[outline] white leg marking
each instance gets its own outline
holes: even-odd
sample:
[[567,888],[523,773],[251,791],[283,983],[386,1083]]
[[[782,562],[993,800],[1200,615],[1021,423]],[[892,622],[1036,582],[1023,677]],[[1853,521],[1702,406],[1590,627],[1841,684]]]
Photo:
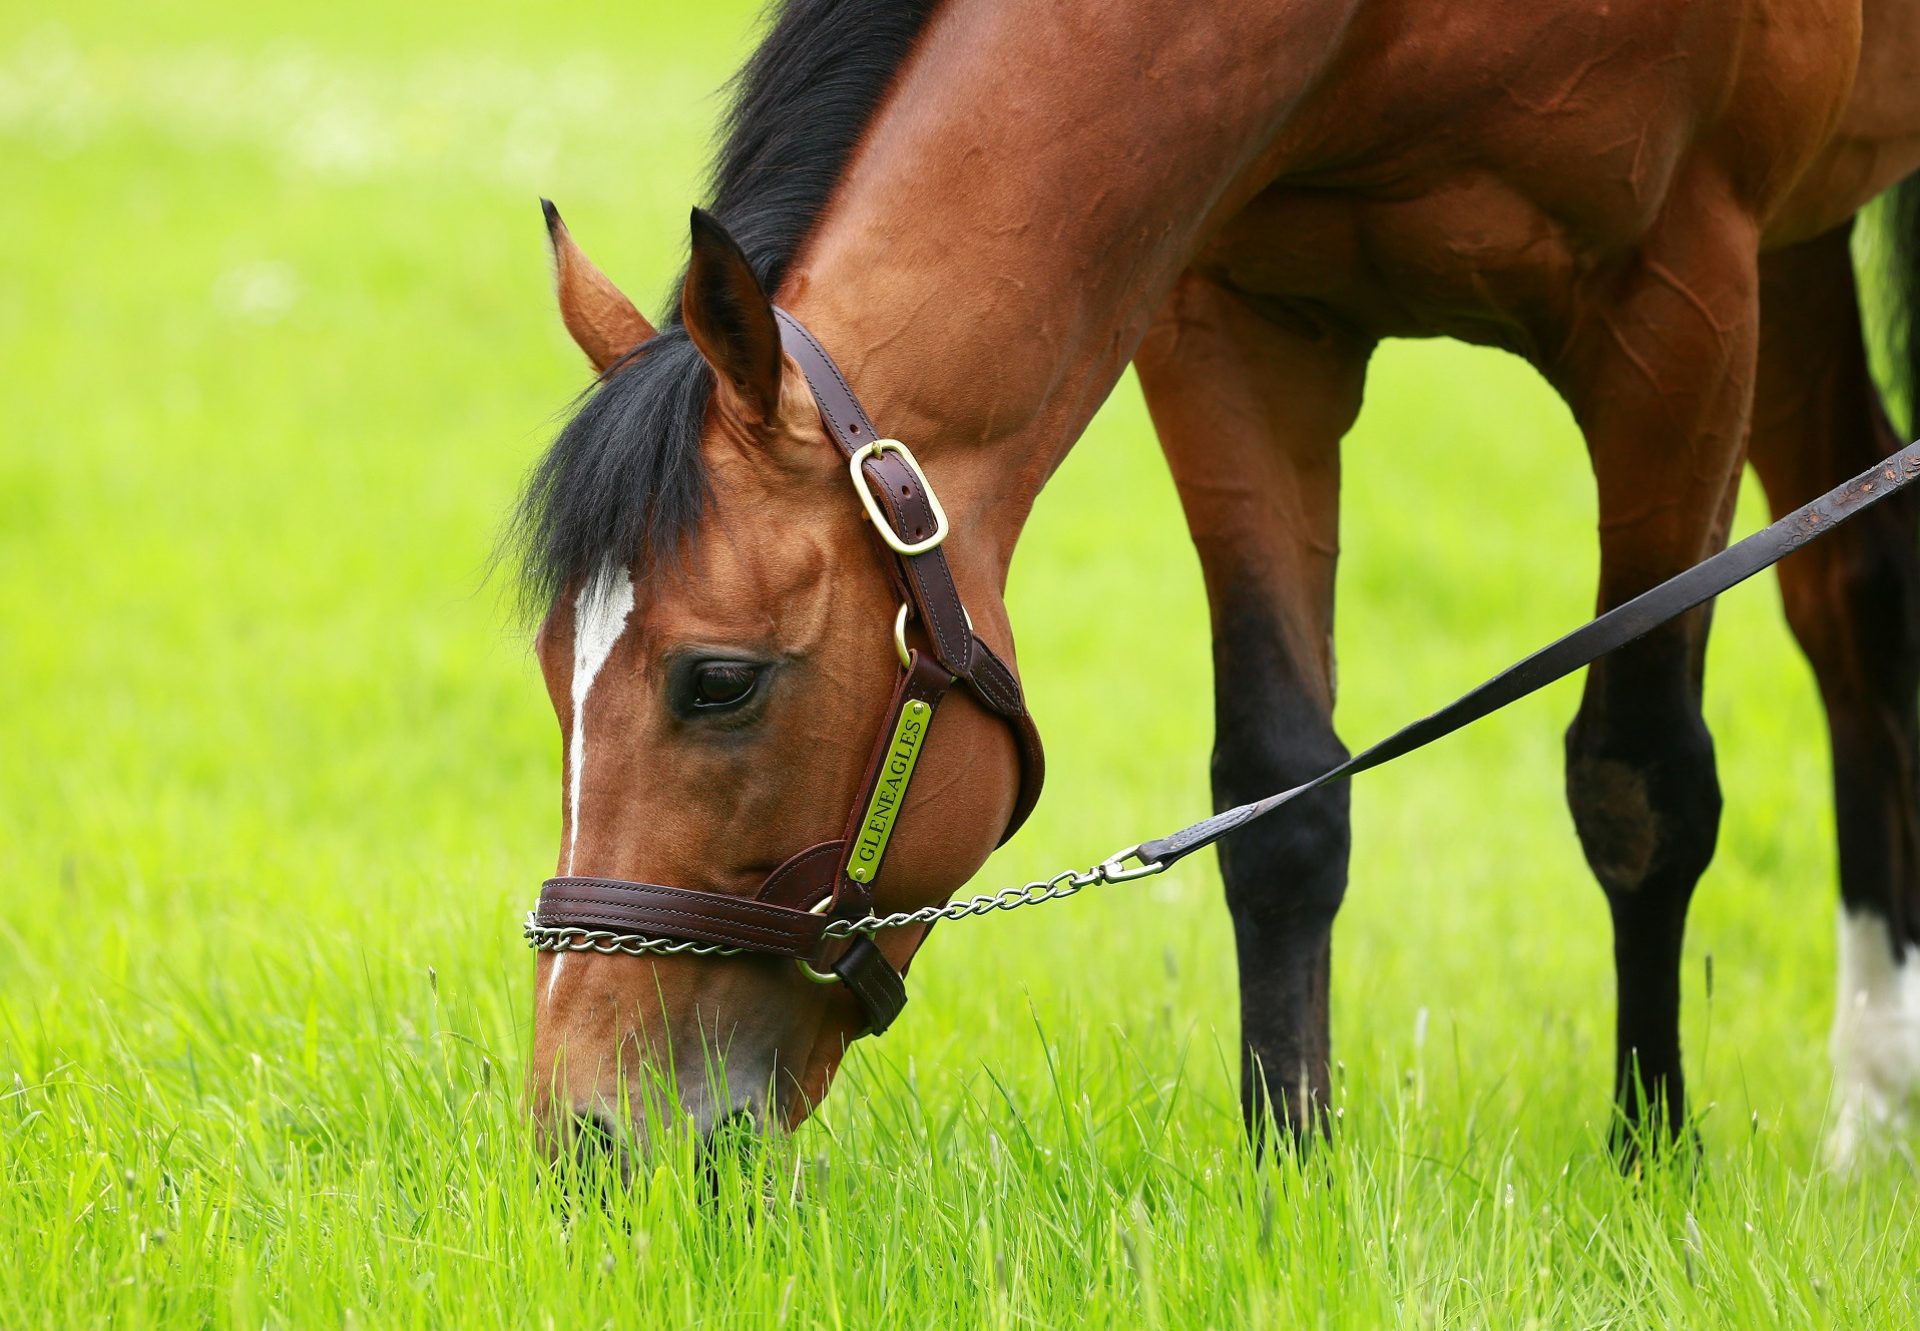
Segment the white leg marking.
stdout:
[[[574,634],[574,670],[572,680],[572,720],[570,744],[569,837],[567,872],[571,875],[580,821],[582,778],[585,756],[585,704],[590,688],[620,637],[635,603],[632,581],[626,570],[609,566],[584,584],[576,600]],[[557,978],[558,964],[552,973]]]
[[1865,1153],[1895,1144],[1909,1123],[1912,1100],[1920,1089],[1920,951],[1905,947],[1897,957],[1885,919],[1870,911],[1848,912],[1843,908],[1839,917],[1838,996],[1830,1047],[1835,1075],[1832,1124],[1826,1144],[1829,1163],[1845,1171]]

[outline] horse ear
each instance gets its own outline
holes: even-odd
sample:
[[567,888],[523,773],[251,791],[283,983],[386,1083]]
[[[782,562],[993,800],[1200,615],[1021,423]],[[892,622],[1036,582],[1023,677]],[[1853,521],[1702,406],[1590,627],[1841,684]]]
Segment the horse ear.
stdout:
[[566,328],[598,372],[604,371],[640,344],[655,336],[655,330],[633,305],[575,243],[552,201],[542,198],[541,203],[555,260],[558,301]]
[[781,343],[772,305],[740,246],[715,218],[697,207],[691,213],[691,256],[681,300],[681,317],[691,339],[750,420],[769,423],[777,418],[781,369]]

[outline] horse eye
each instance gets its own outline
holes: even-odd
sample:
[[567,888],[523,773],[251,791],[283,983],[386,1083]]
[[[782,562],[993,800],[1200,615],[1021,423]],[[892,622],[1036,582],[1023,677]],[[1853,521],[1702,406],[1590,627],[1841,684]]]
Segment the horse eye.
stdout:
[[750,698],[760,673],[754,665],[736,662],[710,662],[701,665],[695,670],[692,681],[692,702],[697,710],[722,709],[738,705]]

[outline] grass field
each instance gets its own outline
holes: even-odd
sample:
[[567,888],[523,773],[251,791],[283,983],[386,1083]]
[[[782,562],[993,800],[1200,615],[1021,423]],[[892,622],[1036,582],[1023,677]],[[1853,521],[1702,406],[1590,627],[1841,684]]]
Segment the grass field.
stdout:
[[[0,1143],[0,1327],[275,1326],[1914,1326],[1920,1315],[1919,1183],[1909,1157],[1849,1182],[1819,1171],[1835,887],[1823,722],[1767,581],[1722,604],[1706,695],[1728,801],[1720,851],[1692,914],[1685,1025],[1703,1162],[1623,1181],[1605,1153],[1611,1032],[1609,935],[1558,791],[1571,682],[1357,786],[1353,888],[1336,938],[1337,1143],[1301,1163],[1248,1164],[1234,1107],[1234,969],[1212,861],[1038,912],[944,929],[914,971],[915,1001],[895,1033],[860,1045],[821,1117],[741,1161],[714,1203],[679,1156],[603,1207],[570,1207],[537,1168],[516,1111],[529,1038],[531,961],[516,928],[556,847],[559,744],[524,632],[486,562],[517,483],[585,375],[552,310],[536,195],[556,197],[585,245],[652,310],[676,266],[722,79],[750,40],[742,5],[574,7],[228,4],[0,6]],[[1429,709],[1587,614],[1594,563],[1591,479],[1566,412],[1518,362],[1441,343],[1387,348],[1349,451],[1341,623],[1343,734],[1359,743]],[[1025,677],[1053,759],[1048,799],[979,887],[1075,865],[1205,810],[1210,674],[1198,574],[1134,384],[1126,381],[1038,506],[1010,591]]]

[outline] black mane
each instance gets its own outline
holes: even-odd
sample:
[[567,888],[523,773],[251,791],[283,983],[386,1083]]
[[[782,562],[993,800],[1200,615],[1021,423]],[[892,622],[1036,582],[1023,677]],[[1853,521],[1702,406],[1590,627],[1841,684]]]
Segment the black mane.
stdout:
[[[800,245],[814,228],[870,119],[920,35],[939,0],[783,0],[762,43],[732,82],[734,97],[713,174],[713,212],[741,245],[766,291],[776,291]],[[667,558],[695,531],[706,505],[706,480],[699,444],[714,378],[681,326],[677,299],[658,335],[604,374],[531,473],[512,526],[528,600],[545,608],[572,579],[607,564]]]

